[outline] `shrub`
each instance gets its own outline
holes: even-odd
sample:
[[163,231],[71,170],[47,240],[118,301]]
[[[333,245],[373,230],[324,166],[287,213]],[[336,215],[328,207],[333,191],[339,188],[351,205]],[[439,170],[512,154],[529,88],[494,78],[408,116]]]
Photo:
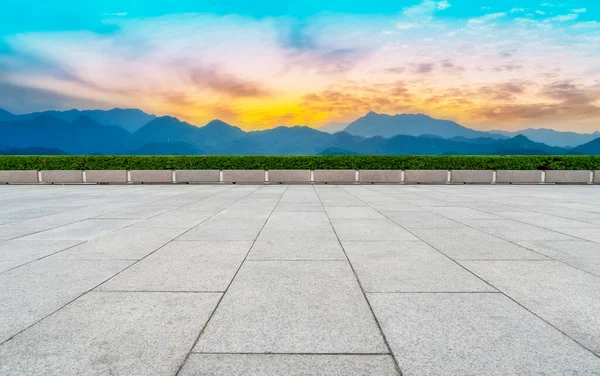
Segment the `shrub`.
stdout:
[[97,170],[120,169],[134,170],[185,169],[264,169],[268,170],[281,169],[417,169],[431,170],[435,169],[478,170],[583,170],[600,169],[600,156],[0,156],[0,170]]

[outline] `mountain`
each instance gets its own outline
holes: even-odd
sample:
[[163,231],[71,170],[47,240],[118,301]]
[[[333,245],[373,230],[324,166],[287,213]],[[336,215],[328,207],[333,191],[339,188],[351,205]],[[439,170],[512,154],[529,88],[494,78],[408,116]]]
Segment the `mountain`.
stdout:
[[173,117],[165,116],[153,120],[146,124],[134,133],[132,134],[133,144],[140,148],[143,144],[168,142],[186,142],[193,143],[197,131],[197,127],[179,120]]
[[318,129],[320,131],[330,133],[335,133],[340,132],[345,130],[345,128],[349,125],[346,123],[331,123],[320,126]]
[[529,128],[523,130],[510,132],[497,130],[490,131],[490,133],[500,134],[504,136],[513,137],[517,135],[523,135],[533,141],[540,142],[553,146],[564,147],[575,147],[591,141],[599,137],[600,137],[600,132],[597,131],[591,134],[583,134],[572,132],[566,132],[549,129],[540,128],[540,129]]
[[85,116],[100,124],[108,126],[118,126],[130,132],[135,132],[144,125],[156,118],[156,116],[148,114],[138,109],[122,109],[116,108],[109,110],[85,110],[51,111],[38,112],[20,115],[14,115],[4,110],[0,109],[0,121],[29,121],[41,116],[50,116],[68,122],[72,122],[82,116]]
[[4,145],[14,148],[21,148],[36,147],[60,149],[69,154],[118,154],[126,151],[129,146],[131,137],[130,133],[119,127],[113,126],[104,126],[85,116],[81,116],[72,122],[67,122],[48,115],[42,115],[31,120],[6,122],[0,123],[0,139]]
[[16,120],[17,116],[5,110],[1,109],[0,110],[0,122],[3,122],[12,121]]
[[54,148],[33,147],[23,148],[8,148],[0,147],[0,155],[68,155],[64,151]]
[[457,137],[474,138],[484,137],[493,138],[506,138],[505,136],[488,133],[471,129],[452,121],[436,119],[423,114],[402,114],[394,115],[380,114],[373,112],[369,112],[368,114],[349,124],[344,130],[348,133],[365,137],[383,136],[387,138],[402,134],[412,136],[433,135],[445,138]]
[[534,155],[555,154],[559,155],[567,153],[567,149],[552,147],[539,143],[535,143],[523,136],[518,136],[511,139],[481,139],[477,142],[426,136],[415,136],[399,135],[387,139],[379,136],[365,139],[357,143],[353,146],[349,145],[342,147],[324,149],[320,154],[356,154],[379,155]]
[[386,138],[379,135],[371,137],[353,134],[343,131],[332,134],[304,126],[284,127],[248,132],[219,120],[213,120],[201,128],[172,117],[155,118],[131,134],[121,127],[103,125],[78,112],[68,112],[68,116],[79,114],[73,121],[66,121],[49,114],[44,114],[29,120],[15,120],[11,113],[0,112],[1,118],[14,120],[0,122],[0,153],[8,153],[10,149],[45,150],[49,153],[88,154],[180,155],[184,154],[227,155],[329,155],[352,154],[379,155],[485,155],[552,154],[556,155],[590,153],[600,154],[600,149],[594,149],[594,144],[572,149],[557,147],[533,141],[523,135],[508,138],[468,129],[455,123],[435,119],[422,115],[402,115],[390,116],[371,113],[355,122],[353,127],[363,128],[365,119],[385,119],[383,126],[404,131],[416,132],[414,124],[406,119],[419,119],[424,126],[418,136],[401,134]]
[[312,128],[300,126],[288,127],[279,126],[275,128],[266,130],[249,132],[249,138],[256,144],[260,145],[265,154],[278,155],[282,154],[305,155],[313,155],[332,144],[333,136],[328,133],[322,132]]
[[198,155],[203,153],[199,149],[188,143],[182,142],[175,142],[171,143],[167,142],[160,143],[152,143],[146,144],[134,150],[126,153],[129,155]]
[[586,155],[600,155],[600,137],[597,138],[585,144],[576,147],[571,150],[572,155],[573,154]]

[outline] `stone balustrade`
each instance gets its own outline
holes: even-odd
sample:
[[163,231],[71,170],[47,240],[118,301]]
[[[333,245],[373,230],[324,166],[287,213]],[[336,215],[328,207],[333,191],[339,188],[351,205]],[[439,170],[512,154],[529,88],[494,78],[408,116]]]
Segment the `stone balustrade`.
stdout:
[[92,170],[85,171],[76,170],[25,170],[21,171],[0,171],[0,184],[163,184],[223,183],[242,184],[410,184],[585,184],[600,184],[600,170],[550,170],[546,171],[536,170],[369,170],[224,170]]

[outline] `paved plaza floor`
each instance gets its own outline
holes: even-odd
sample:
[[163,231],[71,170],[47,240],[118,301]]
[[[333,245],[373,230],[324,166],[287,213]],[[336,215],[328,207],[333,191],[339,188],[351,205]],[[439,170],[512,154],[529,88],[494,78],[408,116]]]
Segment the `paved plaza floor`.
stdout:
[[74,186],[0,186],[0,375],[486,375],[600,375],[600,186],[581,186],[198,185]]

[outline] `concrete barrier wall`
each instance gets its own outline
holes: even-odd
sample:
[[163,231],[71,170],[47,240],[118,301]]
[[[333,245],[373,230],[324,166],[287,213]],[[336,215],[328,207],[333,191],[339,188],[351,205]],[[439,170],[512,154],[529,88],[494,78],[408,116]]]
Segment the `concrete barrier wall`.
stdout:
[[220,170],[175,170],[175,181],[178,183],[203,183],[220,182]]
[[311,177],[311,170],[268,170],[268,176],[269,182],[274,183],[310,183]]
[[494,177],[494,170],[451,170],[451,182],[461,184],[492,184]]
[[543,171],[537,170],[497,170],[496,184],[538,184],[543,182]]
[[83,172],[80,170],[42,170],[40,176],[41,174],[41,182],[46,183],[55,183],[59,184],[74,183],[83,183]]
[[356,183],[356,170],[314,170],[314,183]]
[[127,183],[127,170],[89,170],[85,172],[85,183]]
[[559,171],[553,170],[544,171],[536,170],[451,170],[387,170],[272,170],[268,171],[260,170],[134,170],[91,170],[87,171],[73,170],[24,170],[20,171],[0,171],[0,184],[25,184],[48,183],[60,184],[93,183],[187,183],[251,183],[255,184],[274,183],[298,183],[311,184],[311,174],[315,183],[357,183],[357,174],[359,183],[421,184],[445,184],[449,183],[460,184],[537,184],[543,183],[554,184],[600,184],[600,171],[578,170]]
[[546,176],[545,183],[571,184],[576,184],[589,183],[591,180],[591,171],[581,170],[564,170],[560,171],[556,170],[550,170],[546,172]]
[[265,183],[265,170],[223,170],[223,181],[230,183]]
[[172,183],[172,170],[130,170],[130,179],[132,183]]
[[18,183],[27,184],[38,183],[38,171],[34,170],[17,170],[13,171],[0,171],[0,184],[12,183],[13,184]]
[[404,175],[404,180],[406,183],[423,184],[444,184],[448,182],[448,170],[405,170]]
[[359,170],[359,182],[364,183],[398,183],[403,182],[403,178],[404,178],[402,170]]

